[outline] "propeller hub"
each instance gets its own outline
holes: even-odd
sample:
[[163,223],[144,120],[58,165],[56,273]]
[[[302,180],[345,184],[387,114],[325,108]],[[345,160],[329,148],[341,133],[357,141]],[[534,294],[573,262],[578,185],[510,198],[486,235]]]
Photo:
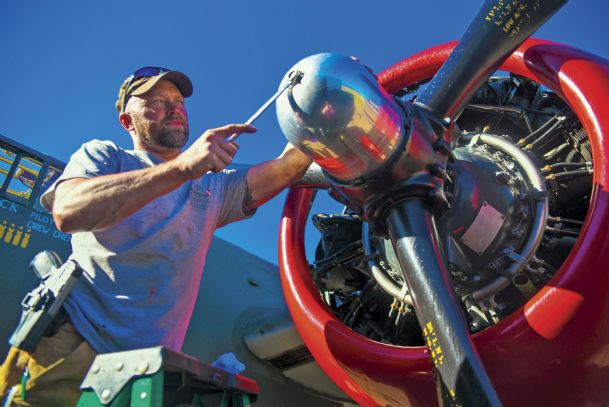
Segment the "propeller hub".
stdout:
[[[395,154],[405,133],[404,126],[404,113],[398,104],[378,83],[372,72],[355,58],[332,53],[324,53],[307,57],[296,64],[289,72],[300,71],[304,74],[301,83],[280,96],[277,101],[277,114],[280,127],[290,142],[308,155],[332,177],[341,182],[350,182],[367,176],[375,172]],[[285,75],[282,84],[289,80],[289,74]]]

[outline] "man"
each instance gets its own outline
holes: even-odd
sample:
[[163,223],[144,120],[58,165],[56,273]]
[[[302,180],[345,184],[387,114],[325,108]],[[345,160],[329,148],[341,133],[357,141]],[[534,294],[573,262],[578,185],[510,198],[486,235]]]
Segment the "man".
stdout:
[[53,336],[43,338],[33,355],[12,348],[0,373],[0,391],[4,393],[19,383],[27,366],[29,375],[25,402],[19,398],[21,390],[17,387],[16,405],[68,406],[78,399],[78,387],[96,353],[102,353],[161,345],[179,351],[193,310],[207,251],[215,229],[228,223],[248,217],[262,204],[302,176],[311,162],[309,158],[289,145],[279,158],[259,164],[245,171],[226,171],[239,147],[226,139],[231,135],[256,131],[252,126],[236,124],[206,131],[186,151],[180,152],[188,138],[188,121],[184,98],[192,94],[192,83],[184,73],[148,66],[137,71],[124,82],[116,104],[121,125],[132,137],[134,150],[124,151],[109,141],[93,141],[85,144],[71,158],[63,174],[41,198],[43,205],[52,211],[56,225],[61,231],[72,234],[73,258],[86,270],[64,305],[70,319]]

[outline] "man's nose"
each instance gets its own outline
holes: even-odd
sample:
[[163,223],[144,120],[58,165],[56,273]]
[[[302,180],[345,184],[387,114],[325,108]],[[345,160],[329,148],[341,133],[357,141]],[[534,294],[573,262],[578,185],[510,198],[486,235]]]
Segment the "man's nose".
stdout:
[[177,102],[172,102],[170,101],[166,103],[168,114],[178,114],[181,116],[185,116],[185,109],[184,104]]

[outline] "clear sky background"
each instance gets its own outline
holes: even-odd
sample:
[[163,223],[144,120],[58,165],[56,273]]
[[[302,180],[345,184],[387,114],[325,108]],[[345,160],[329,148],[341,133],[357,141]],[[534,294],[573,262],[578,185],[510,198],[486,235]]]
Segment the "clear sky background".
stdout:
[[[190,119],[191,142],[206,129],[232,122],[243,122],[274,92],[286,71],[300,59],[319,52],[334,52],[358,56],[362,62],[378,72],[414,53],[460,37],[482,4],[482,0],[432,0],[422,1],[392,0],[362,1],[358,0],[258,1],[234,0],[217,1],[197,0],[182,1],[70,0],[62,1],[5,0],[0,2],[0,133],[65,162],[82,143],[91,139],[111,139],[124,148],[130,148],[130,138],[119,125],[114,105],[120,83],[137,68],[148,65],[168,67],[188,73],[194,84],[194,94],[187,102]],[[609,59],[609,0],[571,0],[534,36],[568,44]],[[218,231],[218,235],[276,264],[278,225],[285,197],[283,193],[262,208],[253,219],[228,226]],[[274,106],[257,123],[258,133],[239,137],[240,147],[234,162],[252,164],[275,157],[284,147],[286,140],[278,128]],[[322,192],[316,201],[314,211],[341,211]],[[309,230],[306,243],[310,256],[319,237],[315,230]]]

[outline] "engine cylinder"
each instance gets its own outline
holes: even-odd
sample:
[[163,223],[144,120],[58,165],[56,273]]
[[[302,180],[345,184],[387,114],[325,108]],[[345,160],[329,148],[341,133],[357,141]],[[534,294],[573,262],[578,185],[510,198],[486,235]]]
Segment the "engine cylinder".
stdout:
[[[341,182],[350,182],[366,177],[380,169],[397,151],[405,134],[404,125],[405,120],[403,111],[393,99],[378,83],[371,71],[355,59],[332,53],[312,55],[300,61],[288,72],[301,71],[304,73],[301,83],[280,96],[277,101],[277,115],[281,129],[291,143],[307,154],[332,177]],[[281,83],[290,79],[288,73]]]

